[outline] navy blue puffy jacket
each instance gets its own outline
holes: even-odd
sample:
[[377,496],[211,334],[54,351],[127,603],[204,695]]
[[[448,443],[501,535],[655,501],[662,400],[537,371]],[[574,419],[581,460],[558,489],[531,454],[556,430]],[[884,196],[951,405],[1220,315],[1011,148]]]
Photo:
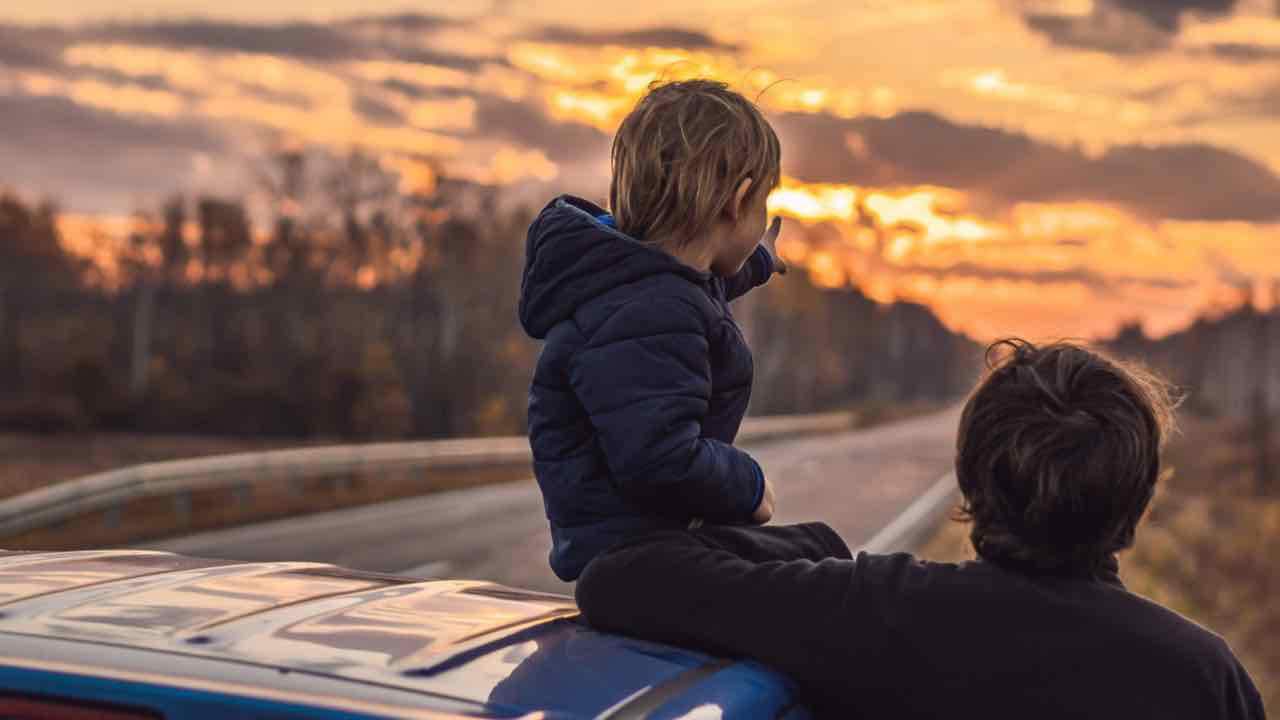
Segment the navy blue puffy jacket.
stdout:
[[715,523],[746,523],[762,497],[764,476],[755,460],[732,444],[748,404],[753,376],[751,353],[728,308],[728,301],[767,281],[775,269],[769,252],[760,246],[737,275],[726,279],[686,266],[664,252],[625,235],[604,222],[605,210],[581,198],[562,194],[546,206],[529,227],[519,306],[520,323],[532,338],[544,340],[529,395],[529,430],[536,477],[542,492],[552,535],[551,567],[564,581],[574,580],[592,558],[619,541],[658,529],[687,526],[692,517]]

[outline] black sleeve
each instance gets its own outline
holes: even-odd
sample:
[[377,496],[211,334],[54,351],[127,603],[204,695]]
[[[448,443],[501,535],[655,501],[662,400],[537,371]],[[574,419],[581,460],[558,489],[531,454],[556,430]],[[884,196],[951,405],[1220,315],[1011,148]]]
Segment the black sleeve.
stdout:
[[1227,683],[1225,700],[1228,707],[1224,716],[1230,720],[1265,720],[1266,715],[1260,693],[1242,664],[1237,660],[1231,673]]
[[877,640],[863,637],[849,626],[849,619],[859,617],[858,562],[845,558],[750,561],[734,552],[710,546],[714,541],[688,532],[675,531],[658,534],[599,556],[587,567],[576,588],[577,601],[589,623],[600,629],[678,645],[698,647],[720,655],[750,658],[764,663],[797,681],[807,701],[830,708],[850,703],[850,673],[855,671],[856,657],[875,657]]
[[816,562],[830,558],[852,559],[851,552],[841,537],[829,526],[821,522],[808,522],[799,524],[750,526],[730,525],[705,525],[689,531],[700,539],[707,547],[728,551],[741,558],[753,562],[764,562],[776,560],[797,560],[804,559]]
[[724,279],[724,286],[726,301],[731,301],[743,295],[752,289],[767,282],[771,277],[775,269],[775,265],[768,249],[763,245],[759,245],[737,274]]

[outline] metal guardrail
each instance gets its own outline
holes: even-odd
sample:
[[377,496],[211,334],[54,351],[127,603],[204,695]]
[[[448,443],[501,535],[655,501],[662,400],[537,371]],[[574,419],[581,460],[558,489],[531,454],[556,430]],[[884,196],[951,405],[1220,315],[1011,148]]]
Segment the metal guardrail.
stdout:
[[[336,474],[436,468],[495,467],[532,464],[532,456],[526,436],[349,445],[240,453],[145,464],[94,474],[32,491],[0,501],[0,538],[15,536],[20,533],[145,498],[246,485],[246,481],[290,481]],[[746,418],[736,439],[741,442],[800,434],[841,431],[852,427],[852,413],[832,413],[819,415]]]
[[855,550],[855,554],[861,550],[874,554],[884,554],[896,552],[914,552],[938,526],[944,514],[954,505],[961,495],[954,472],[948,472],[940,478],[926,491],[867,542]]

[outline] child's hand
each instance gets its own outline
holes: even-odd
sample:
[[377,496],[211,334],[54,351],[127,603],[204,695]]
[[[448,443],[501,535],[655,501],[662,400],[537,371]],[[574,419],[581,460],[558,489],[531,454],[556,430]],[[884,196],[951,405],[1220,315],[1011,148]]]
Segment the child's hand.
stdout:
[[775,216],[762,238],[761,243],[769,253],[773,260],[777,274],[786,274],[788,267],[786,263],[778,254],[776,250],[776,240],[780,232],[781,224],[782,220],[781,216]]
[[771,483],[767,476],[764,482],[764,491],[762,499],[759,505],[753,513],[751,519],[753,523],[763,525],[771,520],[774,510],[775,500]]

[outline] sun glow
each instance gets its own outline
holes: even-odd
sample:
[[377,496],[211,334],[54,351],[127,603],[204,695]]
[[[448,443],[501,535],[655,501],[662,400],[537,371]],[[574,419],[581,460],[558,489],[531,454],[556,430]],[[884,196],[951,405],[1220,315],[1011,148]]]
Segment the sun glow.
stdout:
[[[543,41],[516,17],[428,32],[402,30],[395,42],[422,52],[396,54],[387,43],[366,56],[298,57],[290,54],[135,44],[106,32],[81,36],[48,64],[0,66],[0,95],[58,97],[100,113],[145,117],[148,124],[225,129],[228,147],[248,148],[255,134],[343,153],[358,145],[396,176],[404,195],[431,195],[450,177],[502,188],[510,196],[519,182],[599,183],[600,175],[588,176],[586,162],[546,139],[565,129],[556,122],[582,123],[609,135],[654,80],[707,77],[726,81],[770,113],[823,114],[838,118],[888,117],[903,107],[944,115],[951,122],[1027,135],[1068,149],[1078,141],[1086,156],[1119,144],[1213,143],[1280,168],[1271,113],[1276,78],[1266,63],[1224,58],[1223,45],[1265,55],[1280,48],[1280,23],[1269,10],[1258,15],[1188,18],[1167,51],[1140,58],[1063,50],[1025,28],[1022,14],[965,20],[960,9],[940,32],[921,19],[956,3],[929,2],[928,8],[885,1],[882,13],[850,12],[850,22],[834,22],[831,8],[806,18],[792,9],[752,12],[752,18],[715,26],[713,39],[694,48]],[[806,183],[790,177],[767,200],[770,212],[788,216],[778,252],[820,287],[856,287],[876,301],[910,300],[927,304],[951,326],[979,336],[1001,332],[1104,334],[1140,315],[1151,333],[1170,332],[1203,310],[1238,303],[1251,295],[1258,304],[1272,303],[1273,280],[1280,276],[1280,226],[1259,223],[1175,222],[1144,218],[1122,208],[1094,202],[1020,202],[999,210],[960,189],[937,185],[866,187],[843,183]],[[107,285],[162,262],[154,246],[128,244],[145,221],[126,216],[65,215],[60,226],[65,247],[95,267],[95,280]],[[421,248],[396,248],[377,266],[351,261],[333,272],[338,280],[366,288],[391,280],[424,260]],[[178,269],[189,281],[224,273],[236,285],[270,282],[270,270],[250,266],[206,267],[197,259]],[[1080,18],[1095,14],[1093,0],[1028,0],[1022,11]],[[842,136],[847,150],[868,168],[883,143],[872,129]],[[521,104],[538,121],[508,126],[492,119],[502,100]],[[203,147],[193,163],[202,179],[224,169]],[[782,17],[813,31],[760,35]],[[875,25],[875,32],[851,33],[856,13]]]
[[823,287],[855,286],[878,303],[906,300],[928,304],[949,326],[983,339],[1016,330],[1031,335],[1106,335],[1140,314],[1147,332],[1160,335],[1182,328],[1208,307],[1242,302],[1246,298],[1267,295],[1280,273],[1280,258],[1267,251],[1280,235],[1280,226],[1218,222],[1148,222],[1113,207],[1091,203],[1021,203],[996,216],[980,217],[968,211],[964,192],[937,186],[890,189],[804,183],[787,177],[768,199],[769,211],[794,219],[778,238],[778,252],[786,261],[806,269],[812,282]]
[[768,212],[780,212],[791,216],[813,221],[827,219],[852,220],[856,213],[857,189],[851,186],[832,184],[813,184],[803,185],[790,179],[784,179],[781,185],[771,193],[767,201]]
[[730,52],[695,51],[660,47],[634,48],[621,46],[577,47],[547,43],[522,42],[512,45],[506,57],[516,67],[534,75],[545,84],[543,102],[557,118],[577,120],[611,133],[652,82],[700,77],[722,80],[769,110],[779,112],[827,113],[848,118],[864,113],[887,117],[898,109],[898,96],[890,87],[879,83],[862,88],[842,87],[815,77],[804,81],[780,77],[769,70],[743,64],[740,57]]

